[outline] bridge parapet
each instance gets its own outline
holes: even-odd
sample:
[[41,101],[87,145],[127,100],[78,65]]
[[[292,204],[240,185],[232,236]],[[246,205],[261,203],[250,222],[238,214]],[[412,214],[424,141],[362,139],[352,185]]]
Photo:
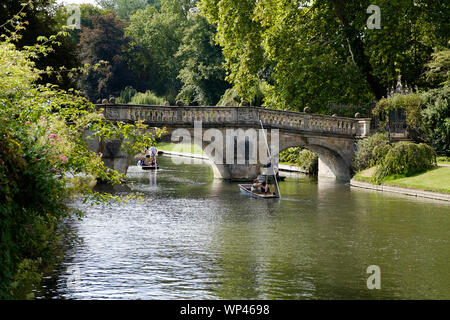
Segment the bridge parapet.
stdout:
[[144,120],[146,124],[157,126],[192,126],[195,121],[201,121],[204,126],[260,127],[260,119],[266,127],[306,132],[340,135],[341,136],[364,137],[369,135],[370,125],[370,119],[363,119],[336,117],[304,113],[261,108],[257,107],[209,107],[191,106],[187,107],[167,106],[129,105],[123,105],[110,104],[106,105],[97,105],[105,110],[105,119],[112,121],[116,121],[133,122],[139,120]]

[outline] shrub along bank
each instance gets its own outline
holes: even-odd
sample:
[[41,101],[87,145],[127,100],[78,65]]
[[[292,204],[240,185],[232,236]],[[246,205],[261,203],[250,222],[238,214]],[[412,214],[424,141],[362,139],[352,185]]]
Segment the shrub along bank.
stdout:
[[417,144],[409,142],[402,142],[391,144],[380,136],[377,137],[373,136],[360,142],[358,151],[356,151],[355,160],[361,170],[355,175],[354,179],[361,181],[379,185],[386,185],[430,191],[441,192],[446,193],[450,192],[450,167],[437,167],[436,153],[431,147],[425,144]]
[[119,183],[122,177],[118,172],[106,168],[101,159],[102,155],[88,150],[84,135],[85,129],[89,128],[94,138],[103,139],[119,139],[123,137],[128,139],[121,145],[130,153],[136,153],[154,141],[153,135],[146,134],[146,127],[140,121],[134,125],[120,124],[115,125],[105,121],[102,112],[75,91],[63,91],[50,84],[40,85],[36,83],[43,71],[36,69],[33,61],[36,56],[50,49],[43,45],[39,45],[20,50],[12,43],[13,39],[3,35],[0,45],[0,130],[0,299],[17,298],[22,299],[33,298],[33,291],[38,287],[46,268],[57,260],[59,245],[64,234],[64,219],[71,217],[81,217],[81,213],[70,206],[73,197],[82,196],[85,200],[106,201],[111,199],[122,200],[111,195],[96,193],[79,179],[67,178],[79,175],[96,177],[113,184]]
[[318,171],[318,156],[312,152],[306,149],[299,147],[295,147],[284,150],[280,154],[279,159],[280,163],[284,163],[297,166],[303,171],[312,174],[316,174]]

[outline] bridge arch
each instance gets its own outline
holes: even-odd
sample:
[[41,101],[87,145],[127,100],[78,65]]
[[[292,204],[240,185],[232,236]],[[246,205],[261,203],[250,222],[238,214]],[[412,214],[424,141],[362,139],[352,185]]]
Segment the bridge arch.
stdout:
[[350,167],[352,158],[354,153],[354,144],[353,139],[347,139],[324,136],[320,137],[308,135],[300,135],[280,131],[280,144],[279,153],[291,147],[303,147],[316,154],[319,159],[319,166],[318,175],[321,176],[335,178],[341,181],[348,181],[351,177]]
[[[341,137],[316,136],[312,135],[300,135],[289,131],[279,130],[277,136],[279,140],[278,149],[273,151],[273,157],[277,159],[280,152],[292,147],[303,147],[318,155],[319,159],[319,176],[331,177],[343,181],[348,181],[350,178],[350,166],[352,158],[354,152],[353,139],[345,139]],[[226,142],[223,141],[223,150],[214,150],[220,154],[209,155],[206,151],[205,155],[209,158],[215,177],[230,180],[246,180],[253,179],[260,173],[261,158],[258,149],[258,164],[252,164],[248,163],[247,153],[251,153],[253,148],[257,147],[261,148],[264,154],[266,150],[265,142],[260,139],[257,146],[246,143],[246,164],[239,164],[235,161],[233,165],[226,164]],[[209,146],[211,142],[193,138],[194,134],[193,129],[183,129],[191,138],[186,142],[195,144],[204,150]],[[175,129],[168,129],[163,141],[175,143],[179,141],[172,141],[170,138]],[[270,145],[272,139],[271,134],[271,130],[268,130],[267,137]],[[224,137],[226,129],[218,129]],[[217,163],[216,158],[223,160]],[[187,151],[179,149],[180,152]]]
[[[151,127],[184,128],[193,133],[195,122],[202,122],[204,128],[215,128],[222,131],[229,128],[236,129],[259,129],[262,122],[266,130],[279,129],[279,151],[296,146],[302,146],[319,155],[319,175],[332,176],[339,180],[350,180],[350,166],[354,151],[354,140],[368,136],[370,132],[370,119],[359,119],[328,116],[253,107],[204,107],[200,106],[192,107],[160,106],[128,105],[119,105],[109,104],[98,106],[104,109],[105,118],[109,121],[118,121],[130,123],[140,120]],[[243,164],[232,165],[213,162],[215,177],[234,180],[250,179],[256,177],[259,171],[259,165]],[[209,143],[202,142],[203,150]],[[225,160],[225,153],[223,149],[221,156]],[[199,144],[198,140],[193,142]]]

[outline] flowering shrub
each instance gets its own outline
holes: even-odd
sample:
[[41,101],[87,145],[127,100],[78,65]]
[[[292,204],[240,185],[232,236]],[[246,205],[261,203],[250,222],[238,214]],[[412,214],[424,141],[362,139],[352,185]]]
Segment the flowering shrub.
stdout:
[[[85,129],[89,129],[95,138],[104,139],[124,139],[123,147],[130,153],[137,152],[153,142],[154,136],[145,132],[146,126],[141,122],[134,124],[108,123],[100,111],[74,90],[64,91],[52,85],[39,85],[35,83],[42,71],[35,69],[32,59],[36,54],[36,47],[18,50],[7,35],[0,44],[0,239],[0,298],[31,298],[30,292],[40,281],[44,267],[55,260],[57,248],[65,229],[61,228],[63,219],[70,217],[81,217],[82,213],[71,208],[68,199],[75,196],[82,196],[98,201],[121,200],[111,195],[95,193],[82,179],[73,179],[79,174],[101,179],[113,184],[120,183],[122,176],[116,171],[106,168],[101,159],[101,155],[88,150],[84,135]],[[39,52],[45,52],[45,47],[39,46]]]

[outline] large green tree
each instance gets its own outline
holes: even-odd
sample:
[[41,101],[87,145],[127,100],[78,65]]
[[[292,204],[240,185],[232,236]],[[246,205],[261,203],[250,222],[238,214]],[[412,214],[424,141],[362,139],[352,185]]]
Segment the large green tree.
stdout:
[[[224,0],[201,0],[199,6],[210,22],[216,24],[218,31],[216,39],[223,48],[229,73],[228,78],[240,95],[250,99],[257,81],[267,82],[266,104],[282,108],[302,109],[305,105],[312,107],[315,111],[324,110],[327,101],[350,103],[362,103],[381,98],[400,73],[409,84],[423,87],[427,85],[422,76],[425,64],[430,58],[434,46],[444,46],[448,40],[449,34],[448,22],[449,2],[436,0],[364,1],[323,0],[307,1],[279,0],[244,0],[240,1]],[[381,8],[381,29],[368,29],[367,22],[369,15],[366,9],[373,4]]]
[[229,83],[225,81],[225,70],[223,66],[224,60],[221,48],[215,43],[214,38],[217,29],[212,25],[208,23],[204,17],[198,14],[192,14],[190,21],[190,26],[185,29],[182,42],[176,55],[181,59],[181,64],[182,68],[179,73],[178,78],[182,80],[183,85],[177,98],[184,100],[187,104],[211,105],[215,105],[224,93],[226,89],[230,87]]
[[127,85],[136,85],[136,78],[128,66],[127,55],[130,40],[124,36],[124,22],[113,13],[106,15],[95,15],[91,17],[92,28],[86,27],[82,27],[81,36],[79,46],[81,59],[84,64],[88,64],[92,66],[103,62],[107,63],[89,71],[87,75],[83,76],[81,80],[82,87],[87,96],[93,101],[100,99],[107,98],[111,95],[118,96]]
[[130,24],[126,30],[126,35],[133,39],[132,67],[134,72],[138,75],[141,80],[147,83],[149,89],[153,90],[159,95],[169,96],[173,101],[182,85],[181,81],[177,77],[181,68],[180,63],[180,58],[176,55],[183,41],[184,31],[189,24],[188,18],[191,9],[195,7],[195,3],[188,0],[162,0],[160,10],[152,6],[148,6],[143,10],[138,10],[130,19]]

